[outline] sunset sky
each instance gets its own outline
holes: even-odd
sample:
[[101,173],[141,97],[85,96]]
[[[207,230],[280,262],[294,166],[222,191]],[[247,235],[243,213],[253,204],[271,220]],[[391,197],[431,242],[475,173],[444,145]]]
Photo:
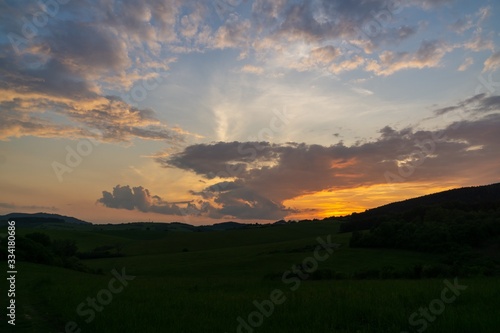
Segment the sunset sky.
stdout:
[[128,1],[104,0],[52,0],[34,1],[0,0],[0,214],[15,212],[47,212],[69,215],[91,222],[170,221],[207,224],[228,220],[250,222],[345,215],[399,200],[462,186],[500,182],[500,3],[496,1],[444,0],[308,0],[229,0],[207,1],[174,0]]

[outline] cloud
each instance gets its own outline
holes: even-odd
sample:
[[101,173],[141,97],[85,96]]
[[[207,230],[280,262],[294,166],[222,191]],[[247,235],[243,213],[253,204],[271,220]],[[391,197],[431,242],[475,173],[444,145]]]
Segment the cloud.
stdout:
[[495,47],[495,45],[492,39],[492,35],[491,33],[489,38],[486,38],[480,34],[477,33],[473,38],[465,43],[464,43],[463,47],[466,49],[471,50],[475,52],[486,50],[494,51]]
[[463,63],[462,63],[458,69],[458,71],[463,71],[467,70],[470,66],[474,64],[474,61],[472,57],[467,57]]
[[[8,38],[1,39],[0,64],[5,79],[0,84],[0,106],[3,110],[0,116],[0,139],[31,135],[41,137],[68,137],[72,138],[90,135],[98,131],[102,133],[101,139],[106,141],[129,142],[135,138],[150,140],[162,140],[177,143],[182,141],[187,132],[178,131],[159,121],[153,110],[141,109],[133,106],[134,92],[126,98],[116,97],[139,81],[144,81],[143,86],[159,87],[159,76],[167,71],[172,58],[159,57],[158,48],[160,41],[175,40],[164,33],[174,25],[179,1],[167,1],[171,8],[159,0],[141,4],[126,1],[119,6],[110,2],[96,2],[90,7],[74,2],[59,5],[51,15],[46,15],[46,22],[37,26],[25,19],[27,12],[42,12],[38,5],[22,1],[15,4],[2,4],[2,9],[7,15],[0,28]],[[139,98],[145,98],[145,90]]]
[[241,20],[237,15],[231,15],[229,19],[226,24],[220,27],[216,32],[214,37],[213,46],[216,48],[224,49],[225,48],[234,48],[245,47],[249,40],[251,24],[249,20]]
[[281,20],[281,16],[290,1],[288,0],[254,0],[252,6],[252,13],[254,21],[256,21],[258,26],[262,29],[266,29],[270,27],[276,26]]
[[[262,68],[266,65],[302,71],[319,70],[336,74],[357,69],[367,60],[366,56],[381,48],[399,44],[415,35],[421,26],[400,25],[397,16],[402,8],[408,6],[422,6],[417,2],[404,5],[398,1],[374,0],[362,3],[358,1],[288,1],[282,0],[278,1],[260,0],[254,2],[252,8],[252,20],[248,23],[252,26],[245,26],[247,37],[242,37],[243,33],[234,33],[240,38],[232,38],[236,43],[222,43],[230,48],[238,44],[245,49],[251,44],[252,48],[244,53],[254,55]],[[232,21],[223,29],[238,31],[233,26],[236,21]],[[247,42],[250,37],[251,43]]]
[[242,67],[241,72],[245,73],[256,74],[263,74],[265,70],[261,67],[256,66],[247,64]]
[[278,220],[283,218],[294,210],[287,209],[282,205],[269,199],[256,191],[246,187],[239,187],[231,190],[223,191],[216,196],[214,200],[215,206],[210,205],[210,214],[207,215],[208,217],[250,219]]
[[194,7],[191,13],[184,15],[180,18],[180,32],[183,37],[191,39],[195,38],[200,32],[203,28],[204,23],[206,18],[208,14],[208,10],[202,3],[196,3],[192,6]]
[[0,208],[2,208],[12,210],[20,210],[41,211],[58,211],[58,208],[57,208],[53,206],[48,206],[28,205],[20,205],[12,203],[10,203],[0,202]]
[[[61,137],[72,138],[90,137],[100,140],[111,142],[129,142],[134,138],[139,138],[147,140],[162,140],[177,143],[182,143],[187,132],[174,128],[170,128],[159,121],[156,117],[154,111],[147,109],[139,109],[131,106],[119,98],[111,96],[97,97],[93,99],[81,100],[74,100],[67,98],[58,99],[45,96],[31,98],[31,95],[40,95],[35,92],[22,94],[14,93],[9,97],[0,100],[0,107],[4,110],[0,115],[0,139],[5,139],[30,135],[49,138],[57,138]],[[67,122],[59,123],[52,121],[50,117],[56,115],[67,118]]]
[[483,72],[494,71],[500,68],[500,51],[499,51],[490,56],[484,63],[484,65]]
[[[491,14],[491,7],[482,7],[475,13],[458,20],[449,27],[460,34],[474,28],[473,37],[456,45],[438,41],[423,41],[419,49],[414,53],[395,50],[394,46],[404,45],[403,42],[417,35],[419,31],[425,29],[426,25],[422,22],[416,25],[401,24],[400,16],[403,9],[418,7],[428,10],[453,3],[453,0],[435,0],[406,2],[374,0],[366,2],[352,1],[320,1],[280,1],[274,5],[271,1],[257,1],[253,7],[253,24],[257,22],[259,34],[250,36],[255,40],[252,44],[257,59],[263,63],[301,71],[318,69],[336,74],[354,70],[367,63],[365,69],[380,75],[388,76],[402,70],[413,68],[417,69],[438,67],[446,54],[457,48],[463,48],[477,52],[494,49],[493,34],[484,35],[482,25]],[[335,51],[330,57],[321,56],[317,59],[313,51],[329,48]],[[378,60],[370,56],[378,52]]]
[[381,54],[378,61],[374,60],[369,62],[366,67],[366,69],[375,73],[378,75],[387,76],[404,69],[418,69],[438,67],[442,59],[453,47],[442,41],[435,40],[433,41],[423,41],[418,50],[414,53],[403,52],[397,53],[390,51],[386,51]]
[[420,6],[425,9],[432,9],[436,7],[441,6],[448,4],[450,4],[454,2],[454,0],[413,0],[409,3]]
[[[168,215],[183,215],[183,210],[175,203],[169,203],[164,201],[158,196],[154,195],[152,196],[148,190],[140,186],[131,188],[129,185],[123,186],[117,185],[113,189],[112,193],[107,191],[102,191],[102,197],[96,202],[110,208],[132,210],[137,210],[143,212],[149,212]],[[190,203],[188,202],[184,204],[190,205]]]
[[378,138],[345,146],[342,142],[329,146],[299,143],[239,142],[221,142],[209,144],[198,144],[186,147],[183,151],[166,155],[160,155],[155,159],[161,166],[189,171],[201,177],[202,183],[212,183],[201,190],[191,190],[194,200],[182,205],[167,202],[142,187],[116,186],[112,192],[104,191],[98,202],[110,208],[134,210],[172,215],[194,215],[209,218],[276,220],[298,212],[294,207],[287,207],[283,203],[291,199],[323,191],[332,191],[397,182],[449,182],[454,179],[466,179],[470,182],[481,183],[491,182],[500,176],[497,166],[500,161],[497,153],[500,148],[498,133],[500,129],[500,96],[488,96],[480,93],[454,105],[434,110],[436,116],[449,121],[459,111],[457,119],[442,129],[434,130],[419,130],[411,127],[399,130],[387,126],[381,129]]
[[[416,36],[422,28],[422,24],[410,25],[403,15],[402,10],[433,8],[451,3],[445,0],[423,1],[372,0],[368,1],[342,0],[293,1],[289,0],[256,0],[251,5],[250,12],[243,10],[243,6],[230,5],[222,18],[217,18],[215,7],[209,3],[191,0],[105,1],[90,0],[84,3],[72,1],[60,6],[53,17],[48,15],[46,24],[35,26],[27,13],[41,12],[40,6],[34,1],[1,2],[0,10],[4,13],[0,31],[4,37],[0,42],[0,66],[4,80],[0,84],[0,138],[4,140],[29,135],[48,138],[65,137],[73,138],[101,133],[100,139],[112,142],[131,142],[135,139],[168,141],[174,144],[182,143],[189,132],[174,128],[160,120],[155,111],[137,107],[137,102],[142,101],[154,87],[158,87],[179,53],[202,52],[225,49],[237,50],[240,57],[249,60],[240,68],[243,73],[263,74],[272,68],[283,73],[282,69],[338,74],[361,69],[383,76],[391,75],[402,70],[440,67],[445,54],[458,47],[475,51],[493,49],[492,35],[483,33],[482,26],[491,13],[491,7],[484,7],[454,23],[453,30],[465,32],[474,31],[471,38],[457,46],[441,41],[424,41],[416,52],[400,52],[408,40]],[[485,71],[497,69],[500,63],[495,54],[485,62]],[[150,87],[135,97],[134,88]],[[471,61],[467,61],[459,69],[465,69]]]
[[219,182],[207,187],[201,191],[191,191],[193,195],[200,197],[212,215],[240,218],[274,218],[290,214],[295,208],[282,206],[284,201],[325,190],[333,191],[342,189],[382,184],[395,179],[402,182],[445,181],[452,179],[473,178],[478,184],[499,178],[498,159],[500,120],[500,96],[478,95],[454,106],[435,111],[441,117],[463,105],[472,105],[471,114],[484,114],[483,118],[472,120],[460,118],[441,130],[418,130],[411,128],[396,130],[388,126],[382,129],[377,139],[348,146],[341,143],[332,146],[312,145],[295,143],[273,144],[266,142],[223,142],[212,144],[200,144],[187,147],[183,152],[156,159],[163,166],[191,171],[205,179]]
[[[160,157],[156,160],[164,166],[186,169],[205,176],[210,179],[217,177],[222,178],[232,178],[234,174],[245,173],[248,166],[257,163],[262,163],[273,160],[276,156],[276,152],[273,151],[274,144],[266,142],[255,142],[247,144],[234,141],[236,142],[221,142],[208,145],[202,144],[186,147],[182,152],[178,153],[173,156]],[[210,149],[205,148],[210,147]]]
[[325,65],[333,62],[340,54],[339,50],[336,48],[330,45],[331,46],[327,46],[316,48],[312,50],[311,49],[310,55],[308,61],[312,64],[321,64]]
[[458,18],[454,23],[449,26],[450,29],[456,33],[461,34],[473,28],[474,24],[471,15],[467,15],[463,18]]
[[459,19],[449,27],[455,33],[463,35],[466,31],[473,30],[472,38],[461,45],[464,49],[479,52],[485,50],[495,51],[495,45],[493,40],[494,34],[493,32],[489,32],[485,37],[483,33],[484,31],[483,26],[485,22],[491,15],[492,8],[489,6],[485,7],[482,7],[474,14],[465,15],[465,17]]
[[359,56],[355,56],[351,58],[343,61],[339,63],[335,63],[333,64],[328,68],[330,72],[335,73],[333,74],[338,74],[345,71],[348,71],[356,69],[363,65],[365,63],[365,59],[363,57]]
[[370,90],[358,87],[352,86],[349,87],[355,92],[361,95],[367,96],[371,96],[374,95],[374,92]]
[[393,14],[390,9],[392,3],[385,1],[375,0],[370,2],[348,1],[309,1],[289,2],[288,6],[284,8],[281,17],[280,24],[276,31],[277,36],[290,42],[299,39],[308,42],[316,42],[327,39],[351,38],[356,38],[358,33],[365,27],[367,28],[374,20],[374,15],[379,14],[379,18],[390,20]]
[[489,96],[483,93],[471,97],[454,105],[434,110],[434,112],[437,116],[441,116],[451,112],[459,112],[463,114],[468,113],[473,113],[477,114],[486,113],[494,111],[500,111],[500,96],[495,95],[493,96]]

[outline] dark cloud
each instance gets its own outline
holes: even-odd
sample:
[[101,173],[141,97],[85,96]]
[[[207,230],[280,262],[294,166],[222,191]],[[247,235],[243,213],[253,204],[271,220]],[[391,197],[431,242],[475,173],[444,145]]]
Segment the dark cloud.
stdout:
[[243,187],[226,191],[219,194],[214,201],[220,208],[212,208],[213,212],[220,216],[229,217],[235,217],[241,219],[253,219],[276,220],[281,219],[291,212],[291,210],[286,208],[282,205],[271,200],[251,189]]
[[[0,39],[0,104],[2,108],[0,138],[4,139],[28,135],[44,137],[75,137],[87,135],[92,131],[99,131],[103,134],[99,139],[110,141],[130,141],[134,138],[180,142],[187,132],[177,131],[160,122],[152,110],[139,109],[118,97],[107,95],[107,91],[127,91],[137,79],[159,76],[158,70],[168,70],[168,61],[158,53],[159,42],[166,40],[165,33],[175,22],[175,17],[181,1],[151,1],[139,4],[133,1],[74,1],[43,9],[39,2],[21,1],[15,4],[1,3],[2,15],[0,31],[5,38]],[[63,122],[54,120],[63,117]]]
[[255,0],[252,5],[252,12],[254,21],[263,29],[268,29],[277,25],[281,21],[281,16],[289,2],[288,0]]
[[460,111],[474,113],[485,113],[495,111],[500,111],[500,96],[489,96],[483,93],[484,94],[479,94],[460,102],[455,105],[442,108],[435,110],[434,113],[439,116],[452,112],[456,111]]
[[499,111],[500,109],[500,96],[489,96],[491,97],[484,98],[476,109],[476,111],[483,112],[495,111]]
[[[476,120],[463,120],[453,123],[439,131],[417,130],[410,128],[399,130],[388,127],[382,128],[379,139],[369,142],[361,142],[348,147],[341,143],[331,146],[311,145],[294,143],[278,144],[247,142],[237,142],[194,145],[177,154],[157,160],[164,166],[189,170],[207,179],[212,179],[216,176],[224,180],[201,191],[191,193],[199,196],[210,208],[212,213],[239,218],[272,218],[289,215],[290,209],[282,205],[285,200],[324,190],[334,190],[396,182],[435,182],[466,178],[478,183],[485,183],[500,177],[498,168],[500,143],[497,138],[500,128],[500,113],[495,113]],[[486,97],[481,95],[470,98],[470,102],[480,100],[481,109],[498,110],[499,96]]]
[[190,170],[197,174],[204,175],[210,179],[215,177],[226,178],[231,178],[235,174],[245,173],[249,165],[271,161],[276,158],[276,153],[275,148],[279,146],[266,142],[251,142],[247,143],[235,142],[221,142],[209,145],[205,144],[193,145],[185,148],[183,152],[177,154],[172,157],[161,157],[156,160],[161,164],[168,167],[175,167]]
[[111,73],[125,69],[131,64],[128,55],[127,44],[122,40],[117,32],[105,26],[96,25],[90,22],[84,22],[64,21],[59,24],[57,30],[54,30],[51,38],[46,40],[50,49],[51,54],[57,59],[63,59],[71,65],[78,65],[77,70],[95,72],[108,71]]
[[131,188],[127,185],[123,186],[118,185],[113,188],[113,192],[103,191],[102,194],[102,198],[98,199],[97,202],[109,208],[132,210],[137,210],[143,212],[150,212],[168,215],[183,215],[182,209],[175,203],[172,204],[164,201],[158,196],[152,196],[149,191],[140,186]]
[[405,6],[412,6],[429,7],[445,3],[450,1],[423,1],[405,2],[397,0],[374,0],[366,1],[344,0],[296,1],[284,1],[260,0],[254,2],[253,7],[254,20],[260,24],[261,30],[287,40],[300,40],[308,42],[326,41],[330,39],[360,39],[360,34],[369,39],[377,37],[377,42],[388,43],[392,40],[395,44],[414,34],[418,28],[409,26],[390,27],[396,17]]
[[38,99],[44,98],[55,100],[66,98],[75,100],[82,99],[96,98],[99,95],[94,91],[95,87],[93,83],[89,81],[79,73],[77,69],[62,61],[64,59],[49,58],[42,64],[40,59],[34,59],[36,66],[32,67],[30,62],[23,57],[18,55],[11,48],[5,48],[0,54],[0,62],[2,75],[7,79],[0,83],[0,88],[4,91],[14,91],[19,94],[18,99],[29,99],[35,97],[29,96],[37,94]]
[[364,28],[369,29],[370,24],[375,21],[374,14],[383,14],[385,19],[390,20],[392,15],[388,9],[393,2],[382,0],[375,0],[364,2],[352,0],[347,1],[306,1],[294,2],[290,1],[287,7],[282,6],[283,10],[281,23],[276,31],[277,36],[290,40],[295,40],[299,39],[312,42],[324,41],[330,39],[348,38],[347,39],[357,38]]
[[472,105],[473,115],[483,115],[483,118],[463,119],[454,122],[440,130],[417,130],[410,127],[399,130],[386,126],[380,130],[380,135],[376,140],[360,142],[350,146],[340,143],[330,146],[315,145],[299,143],[274,144],[266,142],[222,142],[210,144],[198,144],[187,147],[181,152],[156,159],[163,166],[191,171],[207,180],[219,180],[219,182],[190,193],[199,198],[182,209],[176,204],[168,203],[141,187],[116,186],[112,193],[104,191],[103,197],[97,201],[108,207],[174,215],[195,215],[213,218],[262,219],[276,220],[298,211],[283,204],[287,200],[325,190],[330,191],[389,183],[412,182],[448,182],[454,179],[464,179],[476,183],[487,183],[498,179],[500,172],[497,167],[500,162],[498,134],[500,130],[500,112],[490,113],[500,110],[500,97],[481,94],[470,98],[457,105],[435,111],[439,117],[460,107]]
[[[134,187],[117,185],[112,192],[102,191],[102,197],[96,202],[110,208],[132,210],[162,214],[167,215],[186,216],[190,215],[203,216],[210,218],[228,218],[268,220],[274,220],[282,218],[294,210],[287,209],[280,204],[274,202],[252,190],[235,184],[230,182],[223,182],[210,187],[199,193],[191,192],[196,195],[201,195],[207,198],[211,197],[215,198],[212,203],[200,200],[196,202],[192,201],[177,203],[169,203],[164,201],[158,196],[150,194],[149,190],[142,187]],[[206,196],[209,192],[218,193],[214,196]]]
[[435,67],[439,65],[442,59],[447,53],[453,49],[453,46],[448,45],[446,42],[440,40],[426,41],[424,40],[418,49],[415,53],[385,51],[380,54],[378,61],[372,60],[366,67],[366,69],[375,73],[378,75],[390,75],[400,70],[416,68],[416,69],[429,68]]
[[235,181],[237,182],[229,181],[224,181],[210,186],[199,192],[194,191],[190,191],[190,193],[194,195],[198,195],[203,197],[203,199],[209,199],[213,198],[219,194],[219,193],[236,190],[242,188],[243,186],[241,182]]

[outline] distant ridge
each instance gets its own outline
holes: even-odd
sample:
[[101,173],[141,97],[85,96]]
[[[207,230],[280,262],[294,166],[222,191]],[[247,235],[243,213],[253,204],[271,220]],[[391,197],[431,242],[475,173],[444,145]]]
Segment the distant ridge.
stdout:
[[91,223],[72,217],[57,214],[53,214],[38,212],[40,213],[11,213],[6,215],[0,216],[0,220],[6,220],[21,219],[22,221],[37,222],[63,222],[71,224],[90,225]]
[[[450,209],[471,210],[500,205],[500,182],[489,185],[468,187],[453,189],[388,204],[367,210],[361,213],[355,213],[340,218],[345,222],[342,227],[343,231],[351,231],[356,229],[370,227],[377,224],[379,219],[392,214],[422,214],[427,208],[438,207]],[[179,222],[139,222],[112,224],[140,228],[151,228],[159,230],[204,231],[218,231],[253,228],[264,226],[257,223],[244,223],[230,221],[209,225],[196,226]],[[84,225],[105,226],[105,224],[93,224],[73,217],[40,212],[32,214],[28,213],[12,213],[0,216],[0,226],[6,221],[14,218],[27,225],[50,223],[66,223],[74,225]],[[285,220],[281,220],[266,225],[277,225],[289,224]],[[335,216],[323,220],[337,220]]]
[[246,223],[248,224],[230,221],[229,221],[227,222],[223,222],[210,225],[199,226],[198,229],[202,230],[203,231],[222,231],[227,230],[244,229],[249,228],[253,225]]

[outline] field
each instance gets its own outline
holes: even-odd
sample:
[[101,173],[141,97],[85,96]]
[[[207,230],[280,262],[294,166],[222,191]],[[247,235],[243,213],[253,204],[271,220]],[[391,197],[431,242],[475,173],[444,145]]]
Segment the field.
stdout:
[[[124,257],[84,260],[85,266],[102,270],[103,274],[92,274],[56,267],[23,262],[17,264],[16,298],[17,312],[15,329],[8,327],[6,332],[187,332],[316,332],[320,333],[417,332],[496,332],[499,326],[500,292],[499,279],[493,277],[463,278],[446,277],[433,279],[352,279],[353,273],[389,267],[399,271],[412,270],[417,264],[428,265],[439,262],[439,256],[399,250],[349,248],[350,233],[339,234],[337,222],[312,222],[229,231],[193,232],[155,230],[155,224],[137,230],[125,227],[94,227],[52,228],[44,230],[18,229],[19,236],[40,230],[54,239],[74,239],[80,251],[87,251],[100,246],[120,244]],[[308,275],[300,278],[293,274],[293,266],[303,264]],[[448,284],[461,286],[453,293]],[[87,299],[98,298],[94,308]],[[420,311],[430,307],[426,315]],[[317,272],[328,272],[327,277],[322,275]]]

